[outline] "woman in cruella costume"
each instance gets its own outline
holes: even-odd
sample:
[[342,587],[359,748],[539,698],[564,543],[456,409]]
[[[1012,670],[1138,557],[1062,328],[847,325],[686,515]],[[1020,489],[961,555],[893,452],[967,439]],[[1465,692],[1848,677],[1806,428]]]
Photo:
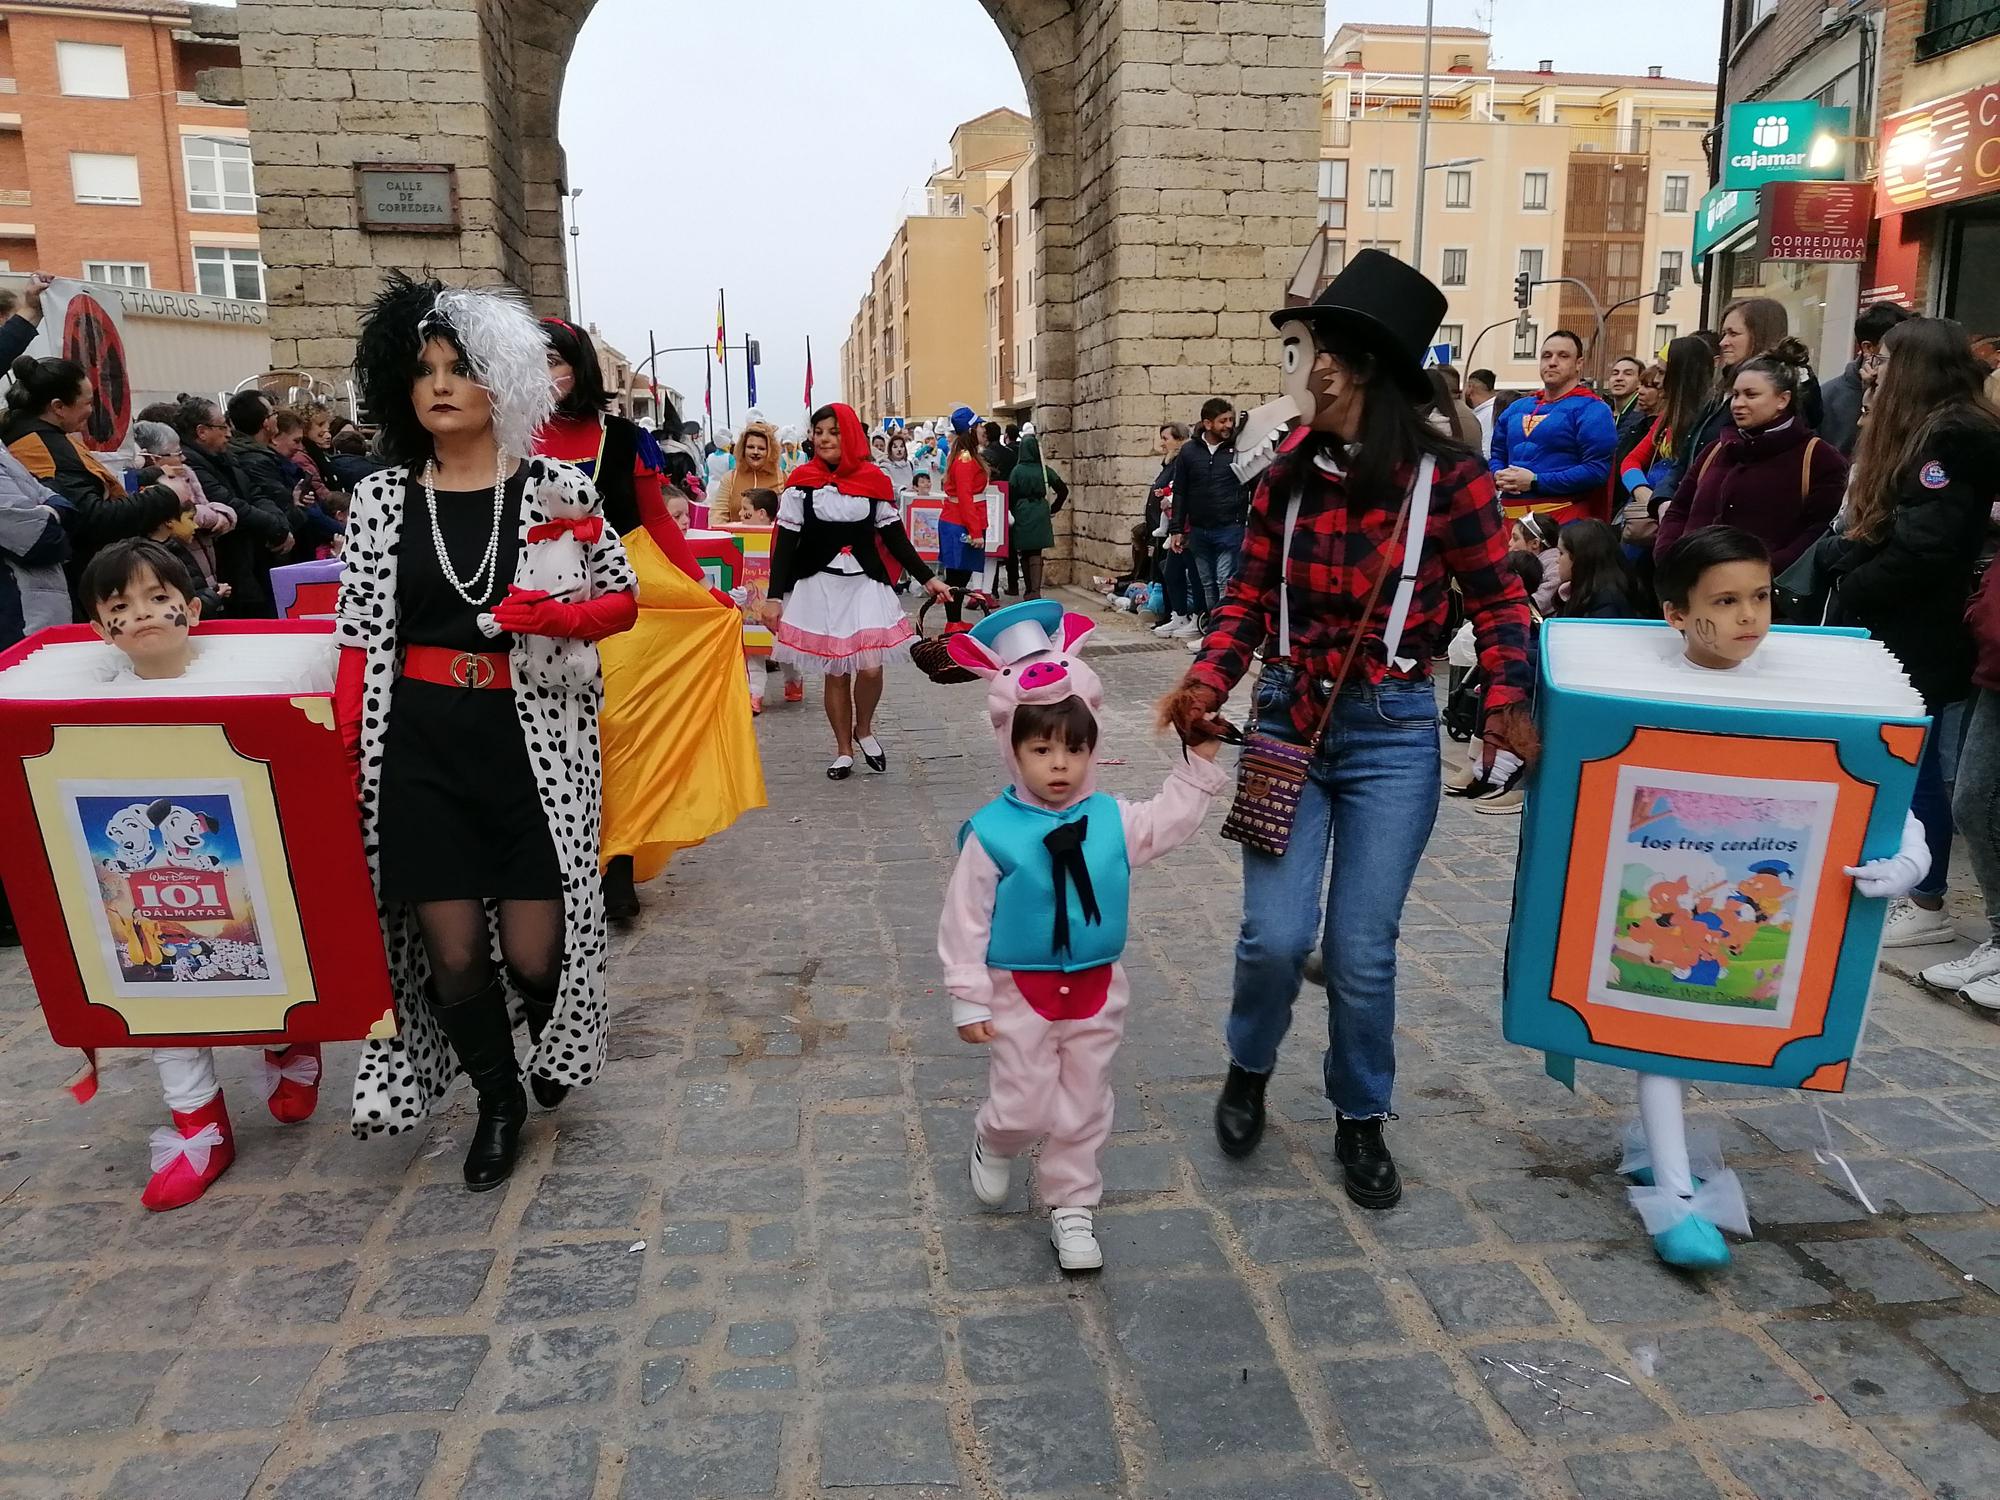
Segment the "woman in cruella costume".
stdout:
[[634,575],[589,481],[571,466],[532,454],[553,402],[543,328],[511,292],[449,289],[394,273],[364,322],[356,356],[361,385],[394,464],[354,490],[340,600],[337,716],[353,762],[402,1035],[366,1044],[355,1086],[356,1133],[398,1132],[419,1126],[462,1067],[477,1091],[479,1112],[463,1171],[472,1190],[496,1187],[510,1175],[528,1109],[512,1029],[524,1020],[532,1040],[527,1075],[545,1104],[595,1077],[605,1056],[607,928],[597,866],[600,829],[600,667],[592,643],[634,622]]

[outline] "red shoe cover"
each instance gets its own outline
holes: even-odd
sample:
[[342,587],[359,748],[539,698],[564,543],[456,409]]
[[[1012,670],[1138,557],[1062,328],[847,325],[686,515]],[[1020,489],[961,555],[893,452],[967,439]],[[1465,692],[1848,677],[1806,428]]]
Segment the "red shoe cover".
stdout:
[[962,621],[948,623],[945,627],[943,634],[947,636],[968,631],[973,627]]
[[321,1071],[321,1051],[319,1043],[298,1043],[284,1049],[263,1051],[258,1068],[260,1083],[271,1115],[283,1124],[299,1123],[313,1115],[318,1102]]
[[142,1206],[153,1211],[169,1211],[194,1203],[234,1160],[233,1135],[224,1098],[219,1092],[209,1103],[190,1113],[172,1112],[173,1128],[156,1129],[151,1136],[152,1177],[142,1195]]
[[802,702],[804,698],[804,688],[802,683],[787,683],[784,689],[784,698],[786,702]]

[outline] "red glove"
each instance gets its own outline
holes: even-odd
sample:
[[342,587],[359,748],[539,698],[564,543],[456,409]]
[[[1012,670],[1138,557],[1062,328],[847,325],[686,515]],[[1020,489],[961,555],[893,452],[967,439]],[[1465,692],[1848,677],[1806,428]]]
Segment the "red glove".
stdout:
[[336,723],[358,803],[361,793],[362,726],[364,715],[364,684],[366,661],[364,651],[356,647],[340,648],[333,700]]
[[637,617],[636,595],[628,590],[573,604],[559,601],[542,591],[527,592],[511,585],[506,596],[493,611],[495,622],[508,633],[588,641],[597,641],[631,628]]

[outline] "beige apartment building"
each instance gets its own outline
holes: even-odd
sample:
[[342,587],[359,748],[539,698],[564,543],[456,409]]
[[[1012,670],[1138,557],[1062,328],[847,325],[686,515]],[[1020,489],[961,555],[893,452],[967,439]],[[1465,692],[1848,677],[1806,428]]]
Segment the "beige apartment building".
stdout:
[[1012,380],[1021,373],[1011,349],[1004,360],[996,351],[1018,340],[1025,360],[1033,323],[1027,298],[993,280],[1001,266],[1028,274],[1034,261],[1027,214],[1015,209],[1014,186],[1033,153],[1030,121],[1016,110],[998,108],[961,125],[952,133],[950,165],[931,177],[872,274],[841,352],[842,391],[869,424],[890,416],[918,420],[938,417],[962,403],[989,407],[1002,372]]
[[[1602,357],[1651,352],[1700,324],[1700,292],[1688,270],[1695,210],[1709,182],[1701,137],[1712,121],[1715,93],[1710,84],[1659,76],[1563,73],[1547,58],[1530,71],[1492,67],[1487,32],[1445,27],[1434,32],[1422,266],[1450,299],[1440,336],[1462,368],[1493,368],[1503,388],[1534,385],[1538,346],[1545,332],[1567,326],[1590,338],[1597,327],[1590,296],[1568,284],[1533,288],[1526,331],[1515,331],[1514,278],[1524,270],[1538,281],[1570,276],[1585,284],[1608,314]],[[1419,108],[1424,73],[1422,27],[1354,22],[1340,27],[1326,53],[1320,190],[1324,281],[1356,250],[1374,245],[1407,260],[1415,255]],[[1664,277],[1679,279],[1663,313],[1655,313],[1649,295]]]

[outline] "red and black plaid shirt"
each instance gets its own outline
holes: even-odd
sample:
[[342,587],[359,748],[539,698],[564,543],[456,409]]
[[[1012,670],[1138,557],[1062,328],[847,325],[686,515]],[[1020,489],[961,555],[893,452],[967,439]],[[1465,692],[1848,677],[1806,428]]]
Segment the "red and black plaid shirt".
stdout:
[[[1293,465],[1309,466],[1288,565],[1292,656],[1303,668],[1292,719],[1301,736],[1311,736],[1325,698],[1312,682],[1336,676],[1362,607],[1382,568],[1401,569],[1402,549],[1390,547],[1398,509],[1349,504],[1344,478],[1312,462],[1308,447],[1276,465],[1258,489],[1250,511],[1240,566],[1190,674],[1226,695],[1251,667],[1256,650],[1278,634],[1277,584]],[[1437,464],[1422,557],[1398,655],[1421,664],[1411,675],[1423,675],[1445,647],[1449,581],[1459,581],[1489,685],[1485,702],[1490,709],[1526,701],[1533,687],[1528,652],[1531,615],[1521,580],[1499,568],[1507,547],[1505,524],[1487,466],[1470,457]],[[1396,589],[1393,575],[1383,587],[1349,680],[1378,684],[1391,673],[1383,641]]]

